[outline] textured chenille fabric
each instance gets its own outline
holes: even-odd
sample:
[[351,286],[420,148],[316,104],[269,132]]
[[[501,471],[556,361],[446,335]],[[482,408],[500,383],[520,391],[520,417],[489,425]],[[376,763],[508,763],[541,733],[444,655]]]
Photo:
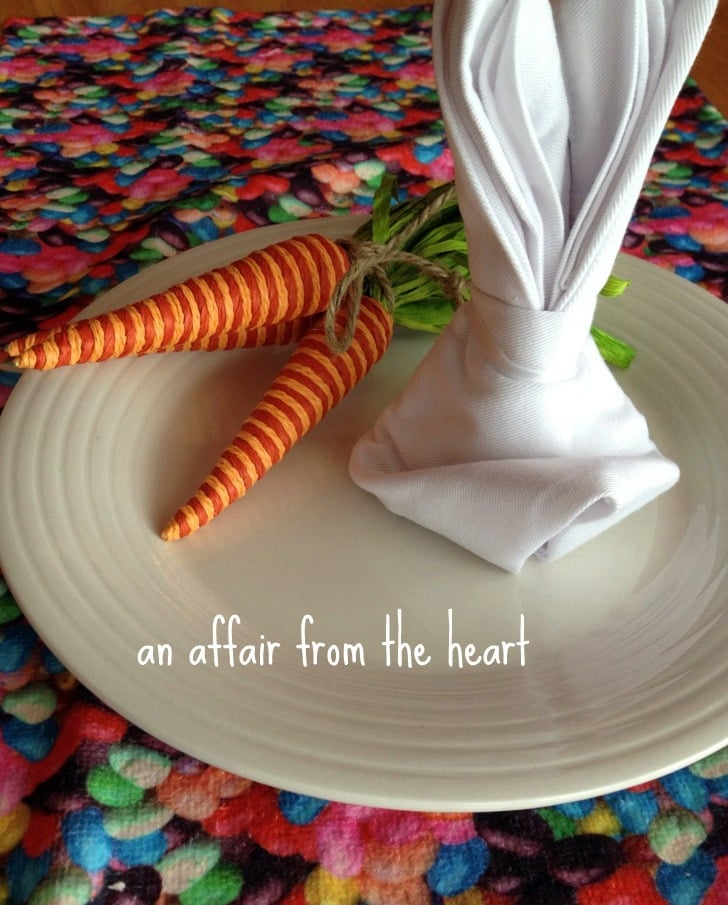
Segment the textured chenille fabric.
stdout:
[[654,447],[645,418],[632,406],[598,353],[589,332],[599,292],[609,277],[655,146],[715,11],[715,0],[634,0],[613,5],[596,0],[440,0],[435,4],[434,46],[437,81],[455,167],[458,196],[467,231],[473,292],[404,389],[355,447],[350,464],[352,478],[393,511],[443,535],[507,571],[518,572],[531,555],[547,561],[569,552],[661,494],[678,480],[680,470]]

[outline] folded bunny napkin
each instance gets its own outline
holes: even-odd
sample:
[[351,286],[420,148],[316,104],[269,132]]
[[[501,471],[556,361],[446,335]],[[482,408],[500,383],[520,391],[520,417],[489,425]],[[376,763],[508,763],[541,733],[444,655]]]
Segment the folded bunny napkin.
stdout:
[[356,483],[377,495],[387,508],[441,534],[508,571],[518,572],[531,555],[548,561],[569,552],[665,491],[678,480],[678,467],[663,457],[651,441],[645,420],[625,396],[595,348],[589,332],[599,291],[608,279],[658,139],[714,13],[717,0],[436,0],[434,26],[435,61],[439,92],[456,169],[456,185],[470,250],[472,293],[405,387],[353,450],[349,472]]

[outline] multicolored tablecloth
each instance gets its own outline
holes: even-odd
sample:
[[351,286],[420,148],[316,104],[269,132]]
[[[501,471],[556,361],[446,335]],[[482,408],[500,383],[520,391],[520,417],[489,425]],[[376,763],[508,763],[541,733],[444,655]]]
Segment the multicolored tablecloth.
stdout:
[[[6,23],[0,55],[0,341],[72,316],[99,293],[150,264],[223,235],[285,220],[368,211],[382,173],[396,172],[402,196],[417,194],[453,177],[432,76],[429,9],[417,7],[384,13],[232,14],[221,9],[155,13],[143,17],[18,19]],[[345,805],[269,788],[200,763],[144,733],[89,694],[38,639],[4,585],[0,593],[0,902],[39,905],[174,905],[358,905],[723,905],[728,902],[728,749],[670,776],[597,799],[524,812],[493,814],[422,814]],[[624,244],[625,250],[675,271],[728,301],[728,125],[693,83],[687,83],[664,133]],[[0,374],[2,404],[11,390],[15,375]]]

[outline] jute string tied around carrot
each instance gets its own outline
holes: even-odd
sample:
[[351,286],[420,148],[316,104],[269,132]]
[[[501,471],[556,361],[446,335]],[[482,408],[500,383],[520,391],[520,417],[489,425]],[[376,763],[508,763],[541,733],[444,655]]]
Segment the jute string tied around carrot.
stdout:
[[[362,239],[355,235],[339,240],[339,244],[346,250],[350,258],[350,267],[337,285],[325,314],[325,334],[330,349],[339,355],[349,348],[355,329],[367,281],[376,286],[381,296],[381,304],[393,315],[396,304],[396,294],[387,268],[395,263],[414,267],[440,285],[446,298],[458,306],[467,298],[468,281],[460,274],[426,257],[406,250],[406,243],[440,210],[455,199],[455,185],[451,184],[440,192],[433,192],[419,212],[407,225],[386,241]],[[337,316],[343,308],[347,314],[343,329],[337,326]]]

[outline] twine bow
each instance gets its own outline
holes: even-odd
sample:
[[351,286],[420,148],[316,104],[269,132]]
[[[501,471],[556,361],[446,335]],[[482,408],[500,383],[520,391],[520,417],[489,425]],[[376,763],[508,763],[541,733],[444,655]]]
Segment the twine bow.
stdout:
[[[399,263],[414,267],[441,285],[445,296],[456,305],[460,305],[467,296],[467,280],[459,274],[421,255],[406,250],[406,244],[438,210],[454,198],[454,186],[445,192],[433,193],[432,198],[406,226],[384,243],[350,236],[339,241],[349,255],[351,263],[348,271],[336,287],[325,314],[325,328],[328,345],[337,354],[344,352],[350,345],[357,322],[362,297],[368,284],[377,288],[381,296],[380,301],[389,312],[393,313],[396,306],[396,293],[388,272],[388,266]],[[346,312],[346,319],[342,330],[337,323],[338,315],[343,308]]]

